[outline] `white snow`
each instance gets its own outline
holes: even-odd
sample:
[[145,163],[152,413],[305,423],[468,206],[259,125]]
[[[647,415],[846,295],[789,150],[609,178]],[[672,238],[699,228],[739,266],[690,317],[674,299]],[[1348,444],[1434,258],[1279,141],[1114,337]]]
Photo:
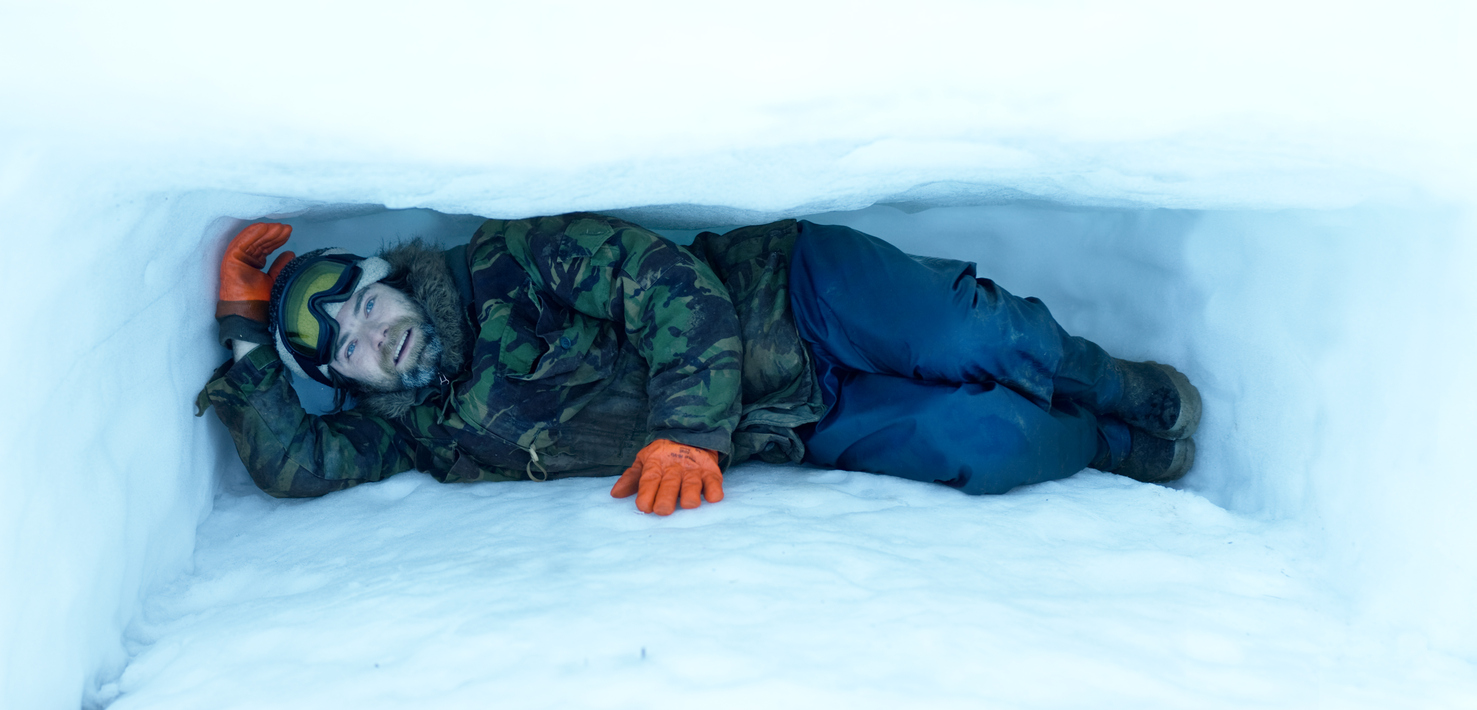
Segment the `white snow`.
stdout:
[[[1474,703],[1477,480],[1470,459],[1477,309],[1475,14],[1470,2],[1352,3],[996,2],[670,4],[425,2],[403,7],[265,2],[231,8],[154,0],[141,3],[0,3],[0,300],[11,307],[2,349],[4,492],[0,497],[0,707],[386,706],[795,704],[1044,707],[1471,707]],[[249,219],[293,218],[301,248],[331,241],[367,250],[414,232],[454,240],[481,216],[524,216],[580,209],[606,210],[675,234],[797,215],[851,224],[916,252],[968,258],[1015,293],[1042,297],[1066,326],[1124,356],[1181,364],[1207,395],[1200,464],[1175,490],[1090,473],[990,499],[863,474],[753,466],[733,472],[725,502],[657,520],[605,495],[609,481],[441,486],[416,473],[313,501],[275,502],[250,489],[218,421],[190,416],[195,393],[225,354],[214,342],[215,268],[226,239]]]
[[757,464],[729,473],[726,501],[661,520],[608,497],[609,480],[446,486],[418,473],[307,502],[276,502],[260,494],[223,497],[201,529],[195,572],[152,600],[135,632],[141,651],[123,675],[115,708],[678,707],[1191,707],[1456,707],[1477,685],[1470,666],[1426,651],[1395,653],[1345,626],[1303,574],[1309,553],[1287,527],[1229,514],[1196,495],[1093,472],[1000,497],[973,499],[940,487],[870,475]]

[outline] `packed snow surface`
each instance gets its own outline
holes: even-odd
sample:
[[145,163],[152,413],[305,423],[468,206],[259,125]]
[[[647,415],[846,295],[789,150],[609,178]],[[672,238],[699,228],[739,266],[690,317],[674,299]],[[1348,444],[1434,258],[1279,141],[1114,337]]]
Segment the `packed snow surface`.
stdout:
[[1327,592],[1310,580],[1307,547],[1288,527],[1233,515],[1194,494],[1091,471],[995,497],[971,498],[944,487],[860,473],[750,463],[728,473],[725,501],[661,519],[608,496],[611,479],[444,485],[416,472],[311,501],[277,501],[253,490],[243,475],[200,529],[194,571],[149,601],[130,641],[139,652],[118,683],[115,710],[189,708],[771,707],[929,708],[1339,708],[1458,707],[1477,695],[1472,666],[1428,651],[1381,644],[1342,623]]

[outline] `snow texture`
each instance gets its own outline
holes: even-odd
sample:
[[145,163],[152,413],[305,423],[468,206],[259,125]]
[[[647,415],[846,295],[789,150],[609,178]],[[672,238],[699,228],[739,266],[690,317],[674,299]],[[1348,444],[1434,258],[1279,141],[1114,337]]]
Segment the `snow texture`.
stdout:
[[[3,350],[5,493],[0,499],[0,708],[374,706],[801,704],[1039,707],[1472,707],[1476,702],[1477,481],[1470,458],[1477,312],[1477,105],[1477,17],[1471,3],[1117,2],[749,3],[740,8],[654,3],[420,3],[403,7],[265,2],[230,8],[157,0],[139,3],[0,3],[0,296],[13,318]],[[409,234],[463,239],[478,216],[526,216],[582,209],[610,212],[674,235],[795,215],[856,226],[917,253],[972,259],[1013,293],[1042,297],[1065,326],[1123,356],[1175,362],[1202,386],[1207,406],[1196,471],[1170,489],[1091,472],[989,499],[860,473],[750,466],[732,472],[727,501],[658,520],[604,495],[609,481],[441,486],[416,473],[313,501],[276,502],[251,489],[217,420],[190,416],[195,393],[225,354],[213,340],[217,264],[227,239],[251,219],[293,219],[299,250],[330,241],[367,251]]]
[[609,498],[609,480],[445,486],[418,472],[315,501],[281,503],[259,495],[224,496],[200,531],[194,573],[151,600],[135,633],[142,650],[122,676],[116,708],[525,707],[643,708],[720,707],[1034,707],[1430,707],[1470,698],[1477,681],[1463,664],[1424,650],[1398,655],[1343,625],[1302,573],[1309,555],[1287,528],[1227,513],[1199,496],[1095,472],[993,498],[973,499],[946,488],[864,474],[754,464],[729,473],[726,501],[663,520]]

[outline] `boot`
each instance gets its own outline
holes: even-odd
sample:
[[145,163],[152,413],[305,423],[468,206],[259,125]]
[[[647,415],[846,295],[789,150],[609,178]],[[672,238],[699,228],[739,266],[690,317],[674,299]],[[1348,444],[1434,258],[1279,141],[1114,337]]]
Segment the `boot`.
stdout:
[[1144,430],[1156,437],[1173,440],[1187,439],[1194,434],[1200,419],[1202,407],[1200,394],[1184,375],[1170,366],[1154,362],[1134,362],[1114,358],[1114,363],[1122,375],[1123,389],[1119,405],[1104,413],[1116,416],[1131,426]]
[[1130,452],[1117,466],[1107,471],[1143,482],[1163,483],[1179,479],[1192,467],[1195,455],[1195,445],[1192,439],[1169,440],[1158,437],[1140,428],[1130,427],[1132,439]]

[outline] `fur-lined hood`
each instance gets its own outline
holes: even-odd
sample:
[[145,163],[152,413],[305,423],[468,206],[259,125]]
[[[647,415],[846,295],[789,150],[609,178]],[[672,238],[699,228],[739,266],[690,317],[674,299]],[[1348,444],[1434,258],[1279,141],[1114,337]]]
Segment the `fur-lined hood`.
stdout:
[[[449,270],[443,251],[418,238],[384,250],[380,255],[391,267],[388,280],[398,281],[403,273],[409,287],[410,296],[424,307],[433,325],[440,334],[444,345],[438,372],[452,378],[464,367],[469,349],[470,323],[456,284]],[[400,418],[422,398],[419,391],[401,391],[389,393],[361,393],[357,395],[357,406],[373,414],[389,418]]]

